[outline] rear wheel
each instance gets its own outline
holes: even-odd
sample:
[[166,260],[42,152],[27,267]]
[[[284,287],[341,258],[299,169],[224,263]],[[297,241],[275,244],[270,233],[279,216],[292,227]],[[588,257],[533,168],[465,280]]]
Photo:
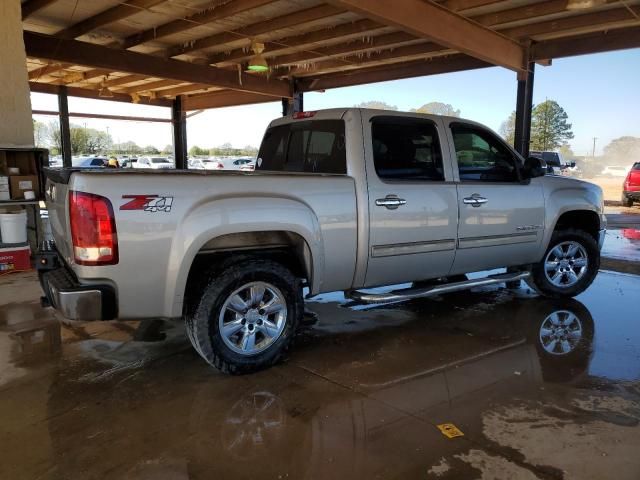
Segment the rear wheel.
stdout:
[[287,268],[273,261],[250,258],[224,268],[216,274],[210,275],[198,288],[203,292],[186,319],[186,328],[189,339],[197,352],[209,363],[225,373],[236,374],[249,373],[273,365],[279,361],[289,347],[303,313],[302,289],[299,281]]
[[599,269],[600,261],[600,254],[597,243],[593,237],[584,231],[572,229],[554,231],[549,246],[541,261],[534,265],[528,283],[541,294],[555,298],[576,296],[585,290],[593,281]]
[[633,200],[623,193],[621,198],[621,202],[623,207],[631,207],[633,204]]

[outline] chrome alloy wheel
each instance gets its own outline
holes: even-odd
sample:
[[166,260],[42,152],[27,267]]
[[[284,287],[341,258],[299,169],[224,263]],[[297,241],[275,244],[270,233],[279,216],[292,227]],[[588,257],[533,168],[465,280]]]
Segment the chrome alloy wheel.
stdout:
[[539,336],[540,343],[545,351],[553,355],[565,355],[572,352],[581,340],[583,333],[582,324],[575,314],[566,310],[560,310],[554,312],[547,316],[540,327]]
[[554,286],[563,288],[572,287],[586,274],[588,266],[588,256],[585,248],[579,243],[575,241],[566,241],[560,243],[550,250],[545,259],[544,264],[545,274],[547,278]]
[[248,356],[260,353],[266,349],[278,339],[285,328],[287,317],[286,301],[281,291],[271,284],[257,281],[245,284],[230,294],[223,305],[220,312],[218,325],[222,340],[233,351],[239,354]]

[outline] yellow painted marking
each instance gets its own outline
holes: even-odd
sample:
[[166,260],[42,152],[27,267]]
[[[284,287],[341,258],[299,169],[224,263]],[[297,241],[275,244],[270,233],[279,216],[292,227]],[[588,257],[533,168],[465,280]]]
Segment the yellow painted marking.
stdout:
[[450,423],[442,424],[436,426],[441,432],[444,435],[448,438],[453,438],[457,437],[464,436],[464,433],[458,429],[455,425]]

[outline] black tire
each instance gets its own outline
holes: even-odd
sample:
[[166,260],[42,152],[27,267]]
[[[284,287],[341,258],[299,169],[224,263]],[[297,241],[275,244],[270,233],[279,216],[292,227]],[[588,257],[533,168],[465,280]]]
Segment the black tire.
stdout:
[[633,204],[633,200],[623,193],[621,197],[621,202],[623,207],[631,207]]
[[[584,231],[575,229],[556,230],[552,235],[550,243],[541,260],[533,266],[530,278],[526,281],[531,287],[543,295],[552,298],[562,298],[573,297],[581,293],[589,287],[595,278],[598,272],[600,264],[600,252],[596,241],[591,235]],[[588,262],[586,270],[582,277],[574,284],[569,286],[556,286],[550,281],[545,272],[545,260],[550,251],[560,244],[569,241],[577,242],[586,250]]]
[[[201,295],[195,298],[185,317],[187,335],[194,348],[208,363],[224,373],[235,375],[249,373],[269,367],[279,362],[290,346],[303,314],[304,309],[301,282],[289,269],[274,261],[250,257],[242,257],[235,262],[213,270],[199,281],[194,283],[193,288]],[[258,353],[246,355],[235,352],[226,344],[221,335],[218,321],[220,313],[225,302],[234,291],[251,282],[264,282],[277,288],[283,295],[286,306],[286,314],[283,330],[274,342]]]

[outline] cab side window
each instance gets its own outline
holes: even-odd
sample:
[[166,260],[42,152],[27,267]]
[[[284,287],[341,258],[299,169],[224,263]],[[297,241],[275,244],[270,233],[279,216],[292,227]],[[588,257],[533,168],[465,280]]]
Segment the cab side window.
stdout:
[[444,181],[443,161],[437,128],[433,122],[417,118],[390,117],[377,117],[372,120],[372,135],[374,164],[376,172],[381,179],[395,180]]
[[458,124],[453,124],[451,128],[456,154],[460,180],[463,181],[510,182],[519,181],[516,159],[512,152],[496,137],[488,131],[470,125]]

